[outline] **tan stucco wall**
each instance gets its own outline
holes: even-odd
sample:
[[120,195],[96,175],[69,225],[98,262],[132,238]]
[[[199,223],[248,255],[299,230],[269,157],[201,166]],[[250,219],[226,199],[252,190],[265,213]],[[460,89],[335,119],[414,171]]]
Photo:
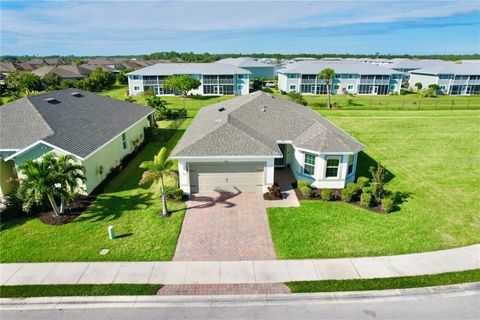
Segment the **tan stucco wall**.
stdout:
[[6,181],[10,178],[16,178],[17,176],[14,163],[12,160],[5,162],[2,157],[1,159],[0,157],[0,197],[4,197],[6,196],[11,192],[12,192],[15,187],[15,185]]
[[[126,131],[127,149],[123,148],[121,135],[117,137],[98,151],[83,161],[82,164],[85,168],[87,181],[85,190],[87,194],[91,193],[101,182],[109,174],[111,169],[119,164],[123,158],[134,150],[134,146],[133,141],[138,138],[142,142],[144,139],[144,128],[149,126],[148,118],[145,118],[134,126]],[[103,173],[100,175],[100,166],[103,166]]]

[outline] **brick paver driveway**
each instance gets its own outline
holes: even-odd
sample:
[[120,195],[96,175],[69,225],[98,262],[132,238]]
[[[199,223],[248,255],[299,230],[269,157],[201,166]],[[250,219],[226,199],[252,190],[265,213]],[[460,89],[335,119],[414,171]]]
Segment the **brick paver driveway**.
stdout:
[[174,260],[260,260],[267,260],[276,259],[275,253],[269,227],[265,204],[261,193],[206,193],[204,194],[195,194],[187,203],[187,210],[174,257]]

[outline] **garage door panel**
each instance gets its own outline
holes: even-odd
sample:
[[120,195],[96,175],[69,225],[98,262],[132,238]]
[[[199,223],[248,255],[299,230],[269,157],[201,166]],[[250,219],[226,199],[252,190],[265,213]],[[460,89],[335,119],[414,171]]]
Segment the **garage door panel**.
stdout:
[[190,180],[192,193],[201,192],[224,191],[235,192],[239,191],[244,192],[257,192],[262,191],[264,176],[264,163],[220,163],[218,164],[190,164]]

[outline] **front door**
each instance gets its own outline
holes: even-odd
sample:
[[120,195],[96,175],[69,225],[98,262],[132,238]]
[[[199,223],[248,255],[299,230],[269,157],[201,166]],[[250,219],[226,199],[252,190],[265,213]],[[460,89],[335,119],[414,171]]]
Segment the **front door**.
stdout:
[[282,154],[282,158],[275,158],[274,163],[275,167],[285,167],[286,165],[286,144],[279,144],[278,147],[279,147]]

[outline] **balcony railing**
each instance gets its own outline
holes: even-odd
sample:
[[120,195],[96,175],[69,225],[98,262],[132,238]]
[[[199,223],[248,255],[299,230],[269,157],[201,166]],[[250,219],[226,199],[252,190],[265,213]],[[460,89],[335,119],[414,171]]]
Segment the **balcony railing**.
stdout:
[[209,80],[211,79],[204,79],[203,82],[203,84],[223,84],[232,85],[234,84],[234,80],[232,79],[221,79],[219,80],[215,79]]

